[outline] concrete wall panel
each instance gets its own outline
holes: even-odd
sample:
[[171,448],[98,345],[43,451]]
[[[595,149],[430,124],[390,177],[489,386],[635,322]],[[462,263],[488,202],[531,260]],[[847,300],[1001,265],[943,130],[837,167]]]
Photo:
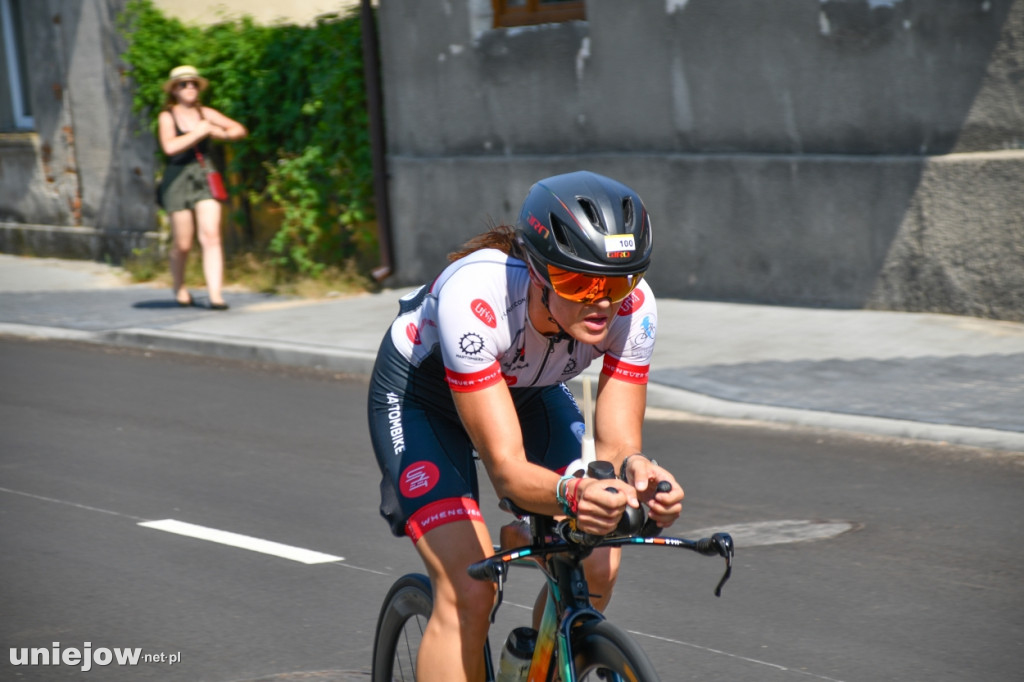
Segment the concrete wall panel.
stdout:
[[[394,204],[399,213],[412,212],[416,204],[441,203],[448,207],[439,220],[427,212],[403,231],[398,258],[405,283],[431,278],[444,263],[444,255],[464,239],[485,229],[489,223],[512,222],[532,181],[551,174],[583,169],[616,176],[639,191],[652,215],[656,246],[655,259],[647,277],[662,295],[690,298],[751,300],[751,291],[758,291],[757,300],[787,304],[860,306],[868,299],[921,173],[921,161],[894,158],[882,169],[859,158],[677,155],[667,156],[621,155],[593,155],[580,157],[517,157],[514,163],[484,159],[450,158],[425,161],[408,158],[394,159]],[[861,203],[864,196],[872,196],[870,204]]]
[[[431,3],[396,0],[382,3],[380,17],[397,283],[428,280],[444,264],[444,253],[488,223],[512,220],[531,182],[554,173],[586,168],[618,178],[638,189],[652,213],[658,244],[650,280],[662,295],[800,305],[921,309],[1022,319],[1019,252],[1024,228],[1015,150],[1024,146],[1024,3],[1019,0],[667,0],[588,0],[585,21],[497,30],[488,27],[484,0]],[[995,151],[984,164],[957,159]]]

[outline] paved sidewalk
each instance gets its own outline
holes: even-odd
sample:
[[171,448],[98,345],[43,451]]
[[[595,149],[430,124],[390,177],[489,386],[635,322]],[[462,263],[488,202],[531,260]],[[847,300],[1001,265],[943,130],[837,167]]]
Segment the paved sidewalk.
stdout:
[[[1024,452],[1024,324],[942,315],[796,308],[660,299],[658,341],[649,390],[650,406],[726,418],[765,420]],[[115,269],[98,264],[0,255],[0,334],[71,339],[323,368],[346,373],[368,372],[380,339],[396,312],[398,298],[410,289],[315,301],[249,293],[227,293],[232,309],[226,312],[177,307],[167,289],[128,284]],[[203,292],[195,289],[193,296],[202,304]]]

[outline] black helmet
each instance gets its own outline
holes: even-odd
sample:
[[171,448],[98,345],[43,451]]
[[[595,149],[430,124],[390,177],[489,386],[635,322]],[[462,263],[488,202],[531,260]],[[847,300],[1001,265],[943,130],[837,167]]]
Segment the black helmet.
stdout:
[[516,237],[534,271],[550,283],[546,265],[551,265],[574,272],[603,276],[640,275],[649,267],[652,250],[652,235],[649,216],[639,196],[631,188],[611,179],[586,170],[545,178],[533,185],[524,201],[516,226]]

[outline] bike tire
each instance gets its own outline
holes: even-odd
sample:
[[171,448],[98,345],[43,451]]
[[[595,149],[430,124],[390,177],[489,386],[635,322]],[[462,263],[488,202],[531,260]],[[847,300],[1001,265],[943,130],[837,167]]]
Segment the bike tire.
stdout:
[[606,620],[596,620],[585,623],[575,630],[572,637],[573,654],[577,680],[589,682],[659,682],[660,678],[641,647],[621,629]]
[[429,579],[422,574],[407,574],[394,583],[384,600],[379,616],[375,633],[372,674],[372,682],[416,682],[416,662],[423,631],[432,611],[432,592]]

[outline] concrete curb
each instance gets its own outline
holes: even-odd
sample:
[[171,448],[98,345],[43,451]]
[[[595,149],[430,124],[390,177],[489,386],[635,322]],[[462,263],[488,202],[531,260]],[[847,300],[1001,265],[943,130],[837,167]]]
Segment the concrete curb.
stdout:
[[248,338],[165,330],[133,329],[129,328],[101,333],[103,340],[112,345],[179,352],[207,356],[317,369],[349,374],[370,374],[376,358],[375,354],[359,350],[305,344],[287,343],[269,340],[254,340]]
[[652,407],[666,408],[703,416],[738,420],[783,423],[799,426],[865,433],[880,436],[941,442],[967,446],[1002,450],[1024,454],[1024,433],[946,424],[919,422],[881,417],[810,410],[758,404],[734,402],[677,388],[651,383],[648,388],[648,404]]
[[28,325],[13,323],[0,323],[0,336],[11,336],[34,339],[67,340],[97,343],[101,342],[96,332],[44,326]]
[[[648,406],[706,417],[787,424],[805,427],[863,433],[880,436],[939,442],[1024,454],[1024,433],[820,411],[730,401],[652,382],[648,387]],[[188,354],[316,369],[355,375],[369,375],[375,360],[375,354],[361,350],[187,332],[130,328],[103,332],[93,332],[0,322],[0,334],[28,338],[78,341],[124,347],[176,352]],[[571,383],[580,384],[579,377]],[[596,377],[596,372],[587,375]]]

